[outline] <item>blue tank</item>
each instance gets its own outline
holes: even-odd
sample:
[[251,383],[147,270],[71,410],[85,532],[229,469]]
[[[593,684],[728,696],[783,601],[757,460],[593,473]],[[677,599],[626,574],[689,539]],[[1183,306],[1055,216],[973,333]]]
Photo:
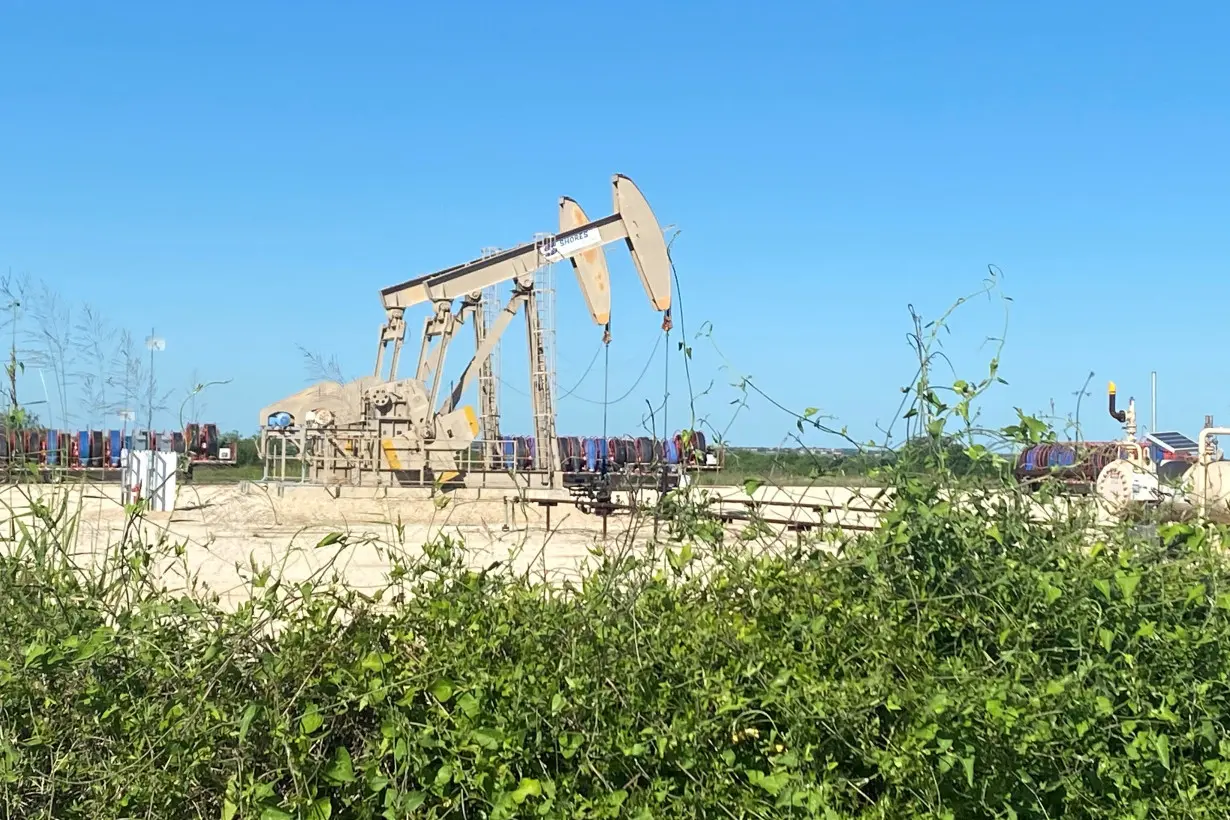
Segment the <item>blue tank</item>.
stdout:
[[605,455],[605,440],[592,438],[587,438],[584,443],[586,467],[590,472],[597,472],[600,468],[600,463],[605,460],[601,457]]

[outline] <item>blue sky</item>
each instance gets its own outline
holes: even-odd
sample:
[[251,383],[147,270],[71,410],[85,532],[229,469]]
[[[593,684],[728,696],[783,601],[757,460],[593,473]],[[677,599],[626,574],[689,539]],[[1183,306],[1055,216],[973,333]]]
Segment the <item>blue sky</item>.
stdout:
[[[1226,288],[1230,54],[1223,44],[1230,13],[1227,4],[1063,3],[485,3],[67,3],[0,0],[0,267],[33,276],[142,337],[153,327],[168,341],[158,361],[159,382],[182,393],[193,380],[230,379],[207,392],[199,412],[226,427],[254,430],[260,407],[309,383],[299,346],[338,357],[348,377],[371,371],[381,316],[378,289],[554,228],[558,196],[576,197],[593,217],[609,212],[611,173],[627,173],[641,186],[662,223],[682,228],[674,249],[681,285],[671,348],[687,333],[693,384],[698,412],[740,444],[777,444],[794,428],[789,417],[756,397],[733,418],[741,375],[790,408],[816,407],[864,439],[889,422],[913,373],[908,303],[933,318],[998,265],[1010,304],[1000,386],[982,404],[988,423],[1011,421],[1013,407],[1069,413],[1089,372],[1095,373],[1082,413],[1091,437],[1118,433],[1102,407],[1108,378],[1136,397],[1147,424],[1150,370],[1159,371],[1159,426],[1195,432],[1206,412],[1230,421],[1230,392],[1199,352],[1219,349]],[[609,395],[625,394],[651,359],[645,379],[607,415],[610,434],[635,431],[663,394],[665,344],[622,246],[608,249],[615,290]],[[956,313],[945,346],[961,378],[980,377],[1005,321],[1001,302],[978,299]],[[600,344],[568,269],[558,272],[559,386],[573,387]],[[561,433],[601,433],[602,361],[559,407]],[[505,430],[527,426],[523,332],[514,328],[503,351]],[[690,414],[682,361],[671,349],[671,427]],[[467,335],[449,360],[459,370]]]

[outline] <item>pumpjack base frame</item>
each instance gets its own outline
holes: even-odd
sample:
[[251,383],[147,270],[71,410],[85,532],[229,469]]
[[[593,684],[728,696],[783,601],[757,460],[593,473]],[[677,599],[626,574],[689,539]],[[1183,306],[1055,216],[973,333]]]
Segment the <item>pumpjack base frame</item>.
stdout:
[[552,471],[520,467],[497,467],[489,463],[491,448],[479,440],[457,455],[457,470],[392,470],[384,460],[378,435],[368,427],[355,425],[350,427],[324,428],[263,428],[258,449],[264,466],[262,481],[332,486],[429,488],[433,487],[512,490],[586,490],[605,483],[615,490],[672,489],[679,486],[684,473],[706,468],[695,465],[642,464],[603,473],[599,471]]

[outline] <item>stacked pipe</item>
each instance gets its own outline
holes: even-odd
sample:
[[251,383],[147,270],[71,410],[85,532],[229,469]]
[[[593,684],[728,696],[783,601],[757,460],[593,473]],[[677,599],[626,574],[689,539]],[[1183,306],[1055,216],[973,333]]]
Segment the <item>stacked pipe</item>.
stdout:
[[[0,430],[0,463],[16,463],[61,467],[71,469],[99,469],[120,467],[122,450],[145,449],[161,449],[188,455],[195,461],[218,459],[223,442],[215,424],[188,424],[184,431],[164,431],[78,430],[73,432],[40,428]],[[229,459],[236,459],[233,448]]]
[[[671,465],[701,465],[705,464],[706,440],[704,433],[699,431],[680,431],[670,438],[659,440],[646,436],[596,437],[563,436],[557,439],[561,468],[565,472],[596,472],[634,468],[663,463]],[[499,468],[504,469],[530,469],[534,463],[535,443],[534,437],[505,437],[501,440]]]
[[1066,443],[1056,442],[1040,444],[1022,450],[1018,456],[1014,472],[1017,479],[1022,480],[1048,476],[1067,481],[1093,483],[1105,465],[1120,456],[1121,442],[1098,442]]

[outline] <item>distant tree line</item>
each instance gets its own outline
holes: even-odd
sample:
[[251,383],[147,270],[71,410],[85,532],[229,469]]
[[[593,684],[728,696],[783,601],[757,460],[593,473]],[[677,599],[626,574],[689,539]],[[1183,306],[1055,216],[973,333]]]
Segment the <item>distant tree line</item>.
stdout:
[[[797,449],[757,450],[727,447],[724,466],[729,471],[769,478],[778,477],[837,476],[866,477],[878,470],[897,465],[922,472],[930,472],[943,469],[962,476],[984,475],[990,477],[996,472],[990,459],[973,460],[963,444],[949,436],[936,441],[928,437],[917,437],[895,449],[881,448],[842,451]],[[258,436],[243,436],[237,430],[225,434],[224,439],[238,441],[238,466],[259,465]]]
[[767,477],[832,476],[866,477],[886,467],[899,466],[920,472],[931,472],[943,469],[959,476],[993,476],[1003,469],[1002,464],[998,469],[990,458],[975,458],[959,440],[948,436],[937,439],[927,436],[918,436],[894,449],[883,447],[844,451],[796,449],[768,451],[729,447],[725,454],[724,466],[727,470]]

